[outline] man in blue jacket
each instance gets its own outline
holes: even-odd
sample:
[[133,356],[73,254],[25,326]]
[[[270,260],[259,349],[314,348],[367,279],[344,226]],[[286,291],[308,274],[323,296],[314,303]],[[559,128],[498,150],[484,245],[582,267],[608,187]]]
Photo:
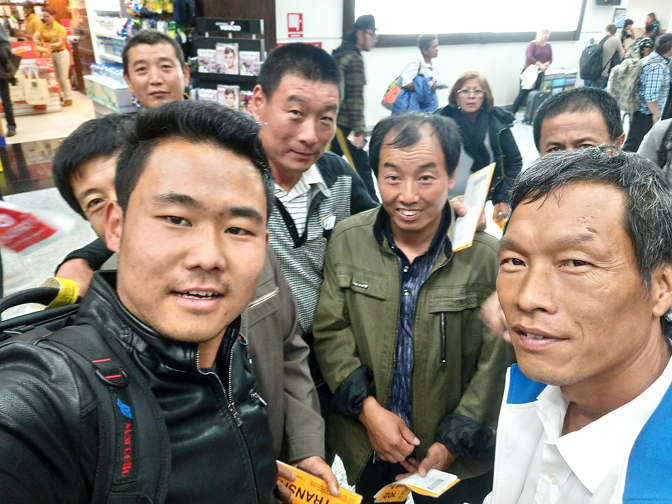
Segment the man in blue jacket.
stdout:
[[672,437],[672,378],[670,324],[666,314],[672,303],[672,196],[655,163],[606,146],[545,156],[520,175],[510,195],[512,213],[499,248],[500,264],[497,288],[518,361],[510,371],[498,427],[494,483],[491,502],[499,504],[561,502],[601,504],[627,502],[672,503],[672,482],[669,472]]

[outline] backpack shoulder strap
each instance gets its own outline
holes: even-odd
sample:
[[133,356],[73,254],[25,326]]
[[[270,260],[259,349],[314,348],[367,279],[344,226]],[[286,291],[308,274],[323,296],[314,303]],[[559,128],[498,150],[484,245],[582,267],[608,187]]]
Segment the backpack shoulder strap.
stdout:
[[171,452],[167,429],[159,405],[149,387],[119,342],[89,324],[66,327],[47,336],[50,343],[54,343],[70,357],[86,375],[98,402],[99,441],[98,458],[91,502],[105,504],[163,504],[166,496],[171,459]]

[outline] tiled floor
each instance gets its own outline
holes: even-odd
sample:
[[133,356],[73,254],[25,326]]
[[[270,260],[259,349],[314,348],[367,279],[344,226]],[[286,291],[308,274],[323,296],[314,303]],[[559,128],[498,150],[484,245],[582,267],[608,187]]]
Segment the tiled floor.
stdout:
[[[7,144],[14,144],[32,141],[59,138],[64,138],[77,128],[80,124],[95,117],[91,100],[83,94],[73,90],[72,94],[73,106],[65,107],[59,112],[16,117],[17,128],[15,137],[7,138]],[[6,132],[6,123],[3,119],[3,127]]]

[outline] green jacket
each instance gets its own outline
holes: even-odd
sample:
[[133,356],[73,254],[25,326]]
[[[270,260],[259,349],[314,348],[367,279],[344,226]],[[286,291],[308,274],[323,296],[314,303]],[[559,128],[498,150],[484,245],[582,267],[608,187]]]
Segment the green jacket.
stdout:
[[[454,228],[455,215],[451,208],[451,221],[445,246],[418,295],[413,328],[414,366],[412,377],[412,430],[421,442],[413,455],[421,461],[432,443],[439,441],[461,454],[449,470],[464,479],[480,475],[492,468],[494,451],[493,436],[504,388],[506,368],[513,362],[513,353],[509,344],[489,331],[480,318],[480,305],[494,290],[498,271],[497,240],[483,233],[477,233],[472,247],[453,253],[450,241]],[[356,404],[366,386],[361,379],[372,371],[377,401],[386,408],[394,370],[401,289],[401,279],[398,260],[384,235],[381,214],[385,209],[378,208],[350,217],[337,225],[329,242],[324,268],[324,281],[314,323],[314,349],[323,375],[335,395],[333,412],[327,427],[327,442],[342,459],[351,484],[355,483],[373,452],[365,428],[359,421],[357,407],[349,412],[341,404]],[[446,363],[441,365],[442,348],[441,313],[445,322]]]

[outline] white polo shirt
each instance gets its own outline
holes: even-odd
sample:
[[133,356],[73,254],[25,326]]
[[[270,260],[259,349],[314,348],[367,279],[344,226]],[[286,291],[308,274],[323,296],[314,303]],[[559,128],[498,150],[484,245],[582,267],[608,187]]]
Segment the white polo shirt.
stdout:
[[623,488],[616,488],[623,485],[624,478],[619,479],[620,475],[627,470],[628,457],[638,435],[659,404],[672,382],[672,360],[670,360],[661,376],[646,390],[633,400],[579,430],[562,436],[562,430],[566,411],[569,403],[557,386],[547,386],[539,395],[536,409],[544,430],[528,470],[523,489],[517,504],[609,504],[622,502]]

